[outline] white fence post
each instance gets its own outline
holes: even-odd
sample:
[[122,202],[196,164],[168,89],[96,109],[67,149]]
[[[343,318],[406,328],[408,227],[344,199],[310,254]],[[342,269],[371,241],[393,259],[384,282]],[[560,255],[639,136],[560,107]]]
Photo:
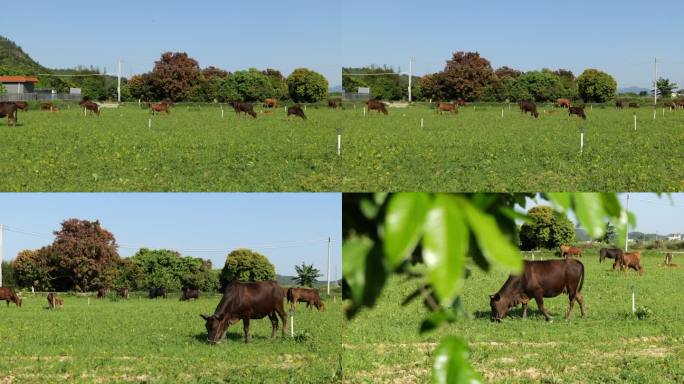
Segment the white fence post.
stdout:
[[632,286],[632,313],[634,314],[636,310],[635,305],[635,288],[636,287]]

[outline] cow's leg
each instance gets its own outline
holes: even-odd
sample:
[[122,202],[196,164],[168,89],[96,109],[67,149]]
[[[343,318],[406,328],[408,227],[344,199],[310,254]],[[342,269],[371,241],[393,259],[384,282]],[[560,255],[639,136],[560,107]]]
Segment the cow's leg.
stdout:
[[544,307],[543,301],[543,297],[541,293],[536,293],[535,296],[535,300],[537,304],[539,309],[543,314],[545,317],[546,321],[550,322],[553,321],[552,317],[550,316]]
[[281,333],[282,331],[282,337],[285,338],[285,333],[287,326],[287,316],[284,309],[281,305],[277,305],[275,309],[275,310],[280,317],[282,324]]
[[243,327],[244,333],[245,343],[249,343],[250,339],[249,330],[250,319],[248,318],[243,318]]
[[583,297],[581,293],[577,291],[575,299],[578,303],[580,307],[581,315],[582,318],[584,318],[586,313],[585,308]]
[[569,290],[568,297],[569,295],[569,307],[568,311],[566,315],[566,320],[569,320],[571,316],[574,307],[574,303],[576,299],[576,294],[571,294]]
[[522,303],[523,313],[523,319],[527,319],[528,302],[526,301]]
[[277,333],[278,325],[278,321],[277,316],[275,312],[273,312],[269,314],[269,317],[272,323],[272,338],[275,338]]

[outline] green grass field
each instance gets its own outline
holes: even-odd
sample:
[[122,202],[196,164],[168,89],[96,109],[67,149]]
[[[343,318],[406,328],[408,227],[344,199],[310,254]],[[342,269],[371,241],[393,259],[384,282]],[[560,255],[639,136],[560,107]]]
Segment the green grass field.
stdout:
[[[582,259],[586,269],[583,293],[587,309],[587,318],[579,319],[579,307],[575,306],[574,317],[569,321],[563,320],[568,306],[567,295],[545,300],[545,305],[555,320],[547,324],[534,302],[530,303],[529,318],[523,321],[520,306],[500,323],[490,323],[489,294],[496,293],[507,277],[507,273],[495,272],[489,274],[476,270],[466,282],[463,298],[468,317],[434,333],[421,336],[417,330],[426,313],[419,300],[402,308],[400,302],[419,285],[395,277],[389,281],[375,309],[364,311],[349,324],[343,338],[343,370],[348,383],[423,383],[430,380],[432,359],[431,354],[442,336],[457,335],[464,337],[471,348],[470,360],[488,383],[681,383],[684,379],[684,325],[680,303],[684,300],[681,282],[684,277],[684,267],[664,269],[658,267],[663,255],[651,252],[645,253],[645,276],[639,277],[632,271],[625,276],[610,270],[610,263],[599,264],[597,252],[591,251]],[[649,308],[653,314],[641,321],[631,314],[631,285],[636,288],[636,306]],[[551,253],[547,252],[543,256],[551,259]]]
[[[652,107],[637,109],[638,127],[634,132],[632,110],[618,111],[611,107],[587,109],[588,120],[582,124],[585,129],[584,155],[580,156],[579,118],[568,118],[566,110],[555,109],[554,115],[544,115],[543,110],[552,111],[551,107],[539,106],[540,119],[521,115],[514,104],[501,115],[502,106],[485,105],[467,106],[457,115],[437,115],[434,109],[419,105],[407,108],[389,108],[389,117],[372,112],[365,119],[360,102],[355,109],[348,108],[344,113],[343,126],[347,130],[343,157],[347,177],[342,184],[344,191],[526,191],[530,190],[613,191],[625,190],[660,191],[676,191],[684,189],[684,169],[680,166],[684,161],[684,111],[666,112],[664,118],[660,109],[654,123]],[[424,128],[420,128],[420,119],[424,118]]]
[[[361,102],[355,108],[348,102],[344,110],[330,110],[324,107],[307,109],[308,121],[287,120],[282,109],[255,119],[235,116],[231,108],[226,107],[224,120],[217,105],[197,107],[176,106],[170,116],[155,116],[149,129],[147,111],[134,105],[104,110],[101,118],[84,117],[80,109],[61,106],[61,113],[53,114],[34,110],[20,114],[20,126],[15,128],[0,124],[0,190],[11,191],[390,191],[406,190],[418,191],[631,190],[674,191],[684,189],[684,111],[667,112],[654,122],[649,107],[638,110],[639,128],[634,132],[632,111],[596,108],[587,111],[589,118],[583,125],[586,132],[584,154],[579,156],[579,119],[568,119],[563,111],[535,119],[521,115],[514,106],[501,117],[501,106],[467,106],[458,116],[438,115],[426,106],[419,105],[404,109],[391,109],[388,117],[370,113],[364,119]],[[337,130],[342,127],[342,157],[337,156]],[[421,117],[426,125],[420,128]]]
[[340,160],[337,155],[337,112],[322,108],[307,107],[307,122],[294,117],[289,122],[282,107],[271,114],[259,114],[258,118],[237,117],[231,107],[224,107],[224,119],[218,105],[195,107],[179,105],[172,109],[172,114],[152,117],[152,129],[148,128],[148,111],[133,104],[117,109],[104,109],[100,118],[83,116],[83,110],[75,106],[60,105],[61,112],[53,114],[34,110],[19,114],[19,127],[7,127],[6,119],[0,122],[0,191],[185,191],[274,191],[337,190],[342,177]]
[[206,331],[199,313],[212,314],[221,297],[215,295],[191,302],[179,302],[177,295],[155,300],[133,297],[129,300],[91,299],[65,295],[65,308],[57,310],[48,310],[45,295],[32,297],[25,293],[22,308],[0,306],[1,319],[0,326],[0,383],[48,383],[63,382],[104,383],[137,382],[160,383],[194,382],[209,383],[324,383],[340,381],[340,331],[343,322],[340,301],[326,300],[326,311],[320,313],[300,305],[295,318],[295,339],[290,338],[289,325],[286,339],[270,339],[271,325],[268,318],[251,321],[252,343],[244,345],[241,322],[229,328],[226,339],[219,345],[213,346],[206,343]]

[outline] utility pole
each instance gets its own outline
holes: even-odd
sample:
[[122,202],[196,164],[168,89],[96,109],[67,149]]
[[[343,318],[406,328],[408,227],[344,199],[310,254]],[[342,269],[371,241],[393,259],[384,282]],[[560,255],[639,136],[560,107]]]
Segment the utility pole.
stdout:
[[0,287],[2,287],[2,261],[4,260],[3,235],[4,229],[2,224],[0,224]]
[[327,275],[327,294],[329,297],[330,293],[330,285],[331,259],[331,239],[329,236],[328,241],[328,256]]
[[[626,229],[625,244],[625,252],[629,251],[628,250],[629,229],[629,220],[627,219]],[[628,192],[627,196],[626,209],[626,214],[628,217],[629,209],[629,204],[630,196]]]
[[412,101],[412,65],[414,60],[413,56],[410,60],[409,65],[409,70],[408,89],[408,100],[410,104]]
[[655,58],[654,61],[654,107],[658,106],[657,105],[658,93],[657,85],[658,77],[658,73],[657,58]]
[[121,58],[119,58],[118,63],[118,77],[117,96],[117,102],[120,103],[121,103],[121,82],[122,66],[122,62]]

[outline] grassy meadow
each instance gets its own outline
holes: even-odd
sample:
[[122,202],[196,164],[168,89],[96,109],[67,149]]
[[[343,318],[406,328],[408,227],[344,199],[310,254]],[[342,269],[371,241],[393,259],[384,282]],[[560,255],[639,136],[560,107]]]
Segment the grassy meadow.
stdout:
[[271,324],[268,318],[251,321],[252,343],[244,344],[241,322],[229,328],[225,341],[215,346],[207,344],[204,323],[199,314],[212,314],[220,299],[219,295],[205,296],[194,302],[180,302],[175,294],[166,299],[150,300],[142,295],[133,294],[129,300],[95,299],[64,295],[64,309],[48,310],[45,295],[24,294],[22,308],[0,306],[1,319],[0,326],[0,383],[122,383],[126,382],[169,383],[195,382],[208,383],[322,383],[340,382],[340,331],[343,321],[339,291],[336,303],[322,296],[326,305],[325,313],[307,309],[301,303],[295,316],[295,339],[290,337],[289,323],[285,338],[270,339]]
[[[577,191],[640,190],[676,191],[684,189],[684,111],[658,111],[658,119],[653,122],[653,108],[637,109],[638,129],[634,130],[631,110],[618,111],[609,106],[587,109],[588,120],[584,122],[550,106],[540,106],[540,119],[521,115],[513,104],[510,109],[498,105],[477,105],[464,107],[457,116],[436,114],[435,110],[420,104],[407,108],[390,108],[389,117],[371,113],[363,117],[363,103],[345,103],[345,110],[331,110],[323,106],[307,108],[308,120],[287,119],[282,108],[270,114],[260,113],[257,119],[236,116],[230,107],[224,107],[224,119],[218,105],[177,105],[169,116],[154,116],[149,129],[147,110],[132,104],[116,109],[104,109],[100,118],[84,117],[79,108],[61,105],[59,114],[34,110],[19,115],[20,127],[7,127],[5,121],[0,122],[0,190],[9,191],[410,191],[490,191],[569,190]],[[579,125],[585,129],[585,152],[580,156]],[[337,128],[342,128],[342,157],[337,157]]]
[[[471,348],[470,361],[488,383],[681,383],[684,379],[684,322],[680,304],[684,298],[680,283],[684,277],[684,263],[677,268],[661,268],[662,254],[648,251],[643,254],[644,276],[637,276],[633,270],[626,275],[612,271],[610,262],[599,263],[597,250],[587,252],[582,260],[585,266],[585,283],[582,291],[587,309],[587,317],[581,320],[577,304],[570,322],[563,320],[569,304],[567,295],[545,300],[545,306],[554,318],[552,323],[545,322],[534,301],[530,302],[527,320],[523,320],[521,307],[516,308],[500,323],[490,322],[489,294],[496,293],[506,280],[507,273],[493,271],[489,275],[475,268],[466,283],[462,299],[468,316],[431,334],[419,335],[419,327],[427,312],[419,300],[401,307],[402,300],[419,286],[419,282],[395,277],[389,280],[374,310],[365,310],[349,324],[343,338],[343,369],[347,383],[427,383],[431,375],[432,353],[442,336],[455,335],[463,336]],[[631,313],[631,286],[636,290],[636,308],[647,307],[651,314],[641,321]],[[536,258],[554,258],[551,252],[536,253]]]

